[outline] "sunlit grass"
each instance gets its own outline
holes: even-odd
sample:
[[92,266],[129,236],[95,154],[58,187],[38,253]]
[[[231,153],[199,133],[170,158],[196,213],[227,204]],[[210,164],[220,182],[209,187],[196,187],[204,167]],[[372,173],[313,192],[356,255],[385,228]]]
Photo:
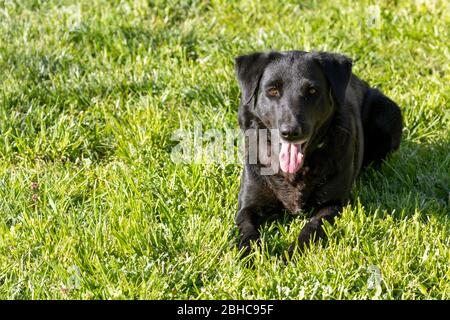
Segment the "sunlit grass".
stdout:
[[[203,299],[229,298],[294,299],[450,299],[449,201],[450,191],[450,49],[450,8],[447,1],[400,1],[396,2],[312,1],[282,3],[271,1],[27,1],[0,1],[0,297],[4,299],[111,299],[122,298],[143,299],[180,298]],[[352,193],[352,200],[334,226],[328,229],[329,239],[285,266],[280,257],[307,221],[307,217],[284,218],[262,227],[262,248],[253,254],[254,268],[237,258],[236,244],[238,236],[234,223],[241,164],[174,164],[170,159],[173,132],[182,127],[191,129],[196,120],[205,128],[236,128],[239,91],[234,77],[233,58],[239,54],[268,49],[336,50],[353,58],[355,73],[383,91],[401,106],[406,122],[401,148],[377,171],[369,169],[358,179]]]

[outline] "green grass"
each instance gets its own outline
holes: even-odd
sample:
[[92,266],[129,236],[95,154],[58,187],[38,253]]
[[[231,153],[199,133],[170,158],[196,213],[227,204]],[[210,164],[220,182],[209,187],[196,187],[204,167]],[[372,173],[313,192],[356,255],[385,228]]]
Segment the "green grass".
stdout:
[[[282,4],[275,1],[84,1],[0,1],[0,298],[7,299],[181,299],[247,298],[268,299],[450,299],[450,198],[450,47],[450,4],[446,1],[304,1],[300,6],[293,1]],[[329,240],[316,246],[286,266],[279,257],[307,221],[307,217],[284,218],[262,227],[262,248],[254,252],[255,268],[238,259],[236,246],[238,235],[234,225],[241,164],[175,164],[170,159],[172,133],[179,128],[192,129],[195,121],[200,121],[204,128],[236,128],[239,90],[234,77],[233,58],[239,54],[268,49],[328,50],[344,53],[354,58],[354,72],[400,104],[406,121],[401,149],[390,157],[379,171],[366,170],[354,185],[352,199],[335,226],[328,228]]]

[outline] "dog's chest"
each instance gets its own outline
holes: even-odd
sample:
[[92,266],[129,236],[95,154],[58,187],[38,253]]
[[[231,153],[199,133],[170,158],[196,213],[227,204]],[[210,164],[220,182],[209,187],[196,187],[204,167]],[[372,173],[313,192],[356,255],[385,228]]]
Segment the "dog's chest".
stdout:
[[311,175],[307,166],[302,171],[295,176],[281,175],[272,176],[269,180],[269,185],[276,197],[291,214],[298,214],[303,209],[309,198],[312,188]]

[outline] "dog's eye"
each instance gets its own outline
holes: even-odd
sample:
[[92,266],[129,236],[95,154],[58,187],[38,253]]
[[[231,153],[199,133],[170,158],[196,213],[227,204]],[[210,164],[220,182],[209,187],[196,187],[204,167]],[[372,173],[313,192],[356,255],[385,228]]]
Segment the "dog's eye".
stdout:
[[267,91],[268,95],[272,97],[279,97],[280,95],[280,93],[278,89],[274,87],[267,89]]
[[318,92],[317,91],[314,87],[310,87],[308,90],[308,94],[310,95],[314,95]]

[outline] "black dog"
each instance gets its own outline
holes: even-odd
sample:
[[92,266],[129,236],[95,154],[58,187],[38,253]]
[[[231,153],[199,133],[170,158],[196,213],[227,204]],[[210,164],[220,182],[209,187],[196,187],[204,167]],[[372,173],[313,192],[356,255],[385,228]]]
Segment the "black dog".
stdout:
[[[249,253],[251,242],[259,240],[258,227],[267,217],[286,209],[293,214],[303,211],[313,211],[313,217],[300,232],[297,242],[288,249],[291,255],[296,245],[302,250],[312,242],[324,236],[323,221],[332,222],[349,199],[352,184],[363,166],[372,162],[379,162],[390,152],[399,147],[402,130],[402,118],[400,109],[395,103],[352,73],[352,61],[343,55],[321,52],[289,51],[258,53],[236,57],[236,70],[242,93],[239,110],[239,122],[241,129],[276,129],[281,146],[281,152],[260,157],[253,164],[246,159],[242,176],[236,222],[240,232],[240,248]],[[261,175],[261,169],[267,166],[267,158],[275,159],[280,168],[272,175]],[[265,142],[274,144],[269,135]],[[245,152],[249,153],[248,143]]]

